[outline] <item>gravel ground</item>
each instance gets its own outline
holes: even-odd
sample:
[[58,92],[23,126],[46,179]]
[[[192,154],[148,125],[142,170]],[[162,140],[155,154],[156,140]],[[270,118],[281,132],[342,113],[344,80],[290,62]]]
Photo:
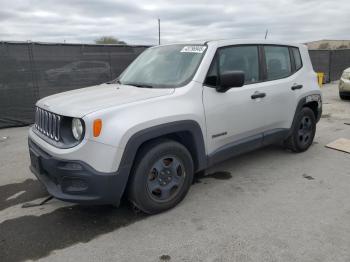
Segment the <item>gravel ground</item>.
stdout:
[[0,261],[42,260],[49,261],[132,261],[350,261],[350,154],[324,148],[326,144],[340,137],[350,138],[350,126],[343,123],[350,122],[350,101],[341,101],[338,97],[336,84],[329,84],[322,89],[324,96],[324,113],[318,126],[314,144],[306,153],[294,154],[276,146],[265,148],[222,163],[207,171],[207,176],[198,178],[183,202],[174,209],[159,215],[149,216],[134,213],[126,203],[118,209],[107,206],[97,207],[83,207],[53,200],[40,207],[22,208],[22,204],[28,202],[38,202],[48,195],[28,169],[29,161],[27,150],[27,127],[0,130]]

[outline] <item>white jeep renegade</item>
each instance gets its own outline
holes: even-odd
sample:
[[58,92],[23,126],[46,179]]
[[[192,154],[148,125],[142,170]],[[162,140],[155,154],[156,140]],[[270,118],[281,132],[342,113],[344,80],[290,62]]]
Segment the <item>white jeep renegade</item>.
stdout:
[[36,105],[35,123],[29,131],[29,148],[31,159],[31,170],[46,187],[50,194],[59,199],[72,202],[92,204],[118,204],[124,194],[136,207],[147,213],[157,213],[175,206],[184,198],[190,187],[195,173],[226,159],[274,143],[282,142],[294,152],[304,152],[312,144],[316,128],[322,109],[321,95],[306,47],[302,45],[261,40],[223,40],[158,46],[147,49],[113,82],[58,94],[39,100]]

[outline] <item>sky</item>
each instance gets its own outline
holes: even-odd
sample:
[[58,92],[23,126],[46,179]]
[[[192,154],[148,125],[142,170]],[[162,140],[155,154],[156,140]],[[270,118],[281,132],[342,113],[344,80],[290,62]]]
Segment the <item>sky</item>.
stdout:
[[161,19],[161,43],[168,43],[193,40],[241,38],[248,39],[263,39],[268,28],[268,39],[301,42],[323,39],[350,39],[350,0],[287,0],[217,0],[213,1],[185,0],[172,1],[168,0],[155,0],[151,1],[141,0],[62,0],[58,1],[50,0],[0,0],[0,41],[28,41],[80,43],[92,43],[101,36],[113,36],[130,44],[141,45],[152,45],[158,43],[158,29],[157,18]]

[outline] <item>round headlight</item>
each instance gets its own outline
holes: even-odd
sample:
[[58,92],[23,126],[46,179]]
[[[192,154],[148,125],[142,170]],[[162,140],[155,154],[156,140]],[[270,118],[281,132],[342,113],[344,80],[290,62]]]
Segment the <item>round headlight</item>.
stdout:
[[80,140],[82,136],[83,132],[83,124],[81,120],[77,118],[73,118],[72,121],[72,132],[73,136],[76,140]]

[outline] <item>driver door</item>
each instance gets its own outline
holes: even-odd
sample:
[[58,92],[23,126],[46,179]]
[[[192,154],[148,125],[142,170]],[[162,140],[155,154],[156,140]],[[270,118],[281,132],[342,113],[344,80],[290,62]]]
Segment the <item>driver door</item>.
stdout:
[[[207,129],[207,146],[209,158],[215,156],[211,161],[218,162],[234,155],[256,148],[260,147],[262,143],[263,133],[265,127],[266,113],[267,108],[263,96],[259,97],[253,98],[255,94],[261,94],[261,88],[263,83],[259,83],[261,76],[259,64],[259,55],[258,46],[254,45],[245,45],[243,46],[234,46],[219,48],[209,70],[207,79],[203,88],[203,102],[205,110]],[[236,71],[234,70],[244,71],[245,75],[245,82],[242,87],[232,88],[224,93],[217,92],[215,87],[219,84],[219,74],[228,71]]]

